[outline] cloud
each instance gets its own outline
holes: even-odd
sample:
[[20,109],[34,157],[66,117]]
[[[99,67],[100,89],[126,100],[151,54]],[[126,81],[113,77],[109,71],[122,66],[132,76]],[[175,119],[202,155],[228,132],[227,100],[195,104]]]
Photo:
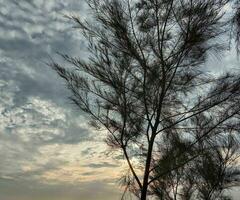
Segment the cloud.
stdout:
[[[86,17],[84,1],[42,0],[28,0],[16,1],[0,0],[0,54],[0,184],[0,198],[6,200],[29,200],[66,199],[73,200],[81,198],[89,199],[114,199],[119,193],[116,188],[111,185],[118,174],[114,172],[109,180],[109,173],[106,168],[122,166],[121,164],[105,157],[106,147],[101,141],[102,137],[96,137],[95,132],[89,129],[82,113],[74,109],[67,99],[69,93],[58,77],[45,63],[50,61],[50,57],[63,62],[56,56],[56,51],[76,55],[87,56],[85,50],[85,43],[78,32],[72,29],[72,24],[62,15],[67,14],[78,14],[82,17]],[[100,162],[103,156],[106,162]]]
[[[21,91],[14,81],[8,81],[1,80],[0,83],[0,109],[1,113],[0,118],[0,155],[1,159],[0,166],[0,186],[8,190],[14,190],[16,184],[20,182],[27,183],[37,188],[39,184],[46,185],[72,184],[82,186],[85,182],[89,182],[85,192],[85,196],[89,188],[98,181],[102,180],[106,180],[111,172],[107,172],[101,169],[107,167],[121,167],[113,163],[111,159],[107,162],[101,163],[99,157],[107,150],[103,142],[99,142],[99,138],[94,137],[95,133],[88,129],[85,121],[80,116],[76,117],[71,111],[60,106],[51,99],[44,99],[38,96],[26,96],[26,99],[20,103],[16,99]],[[115,173],[111,175],[111,180],[105,181],[105,184],[111,183],[119,174]],[[2,197],[6,194],[6,190],[0,196]],[[93,164],[99,160],[100,164]],[[50,195],[51,192],[44,191]]]
[[117,167],[120,165],[112,164],[107,162],[103,162],[101,163],[90,163],[86,165],[83,165],[91,168],[112,168]]
[[79,200],[79,199],[86,200],[109,200],[120,199],[122,193],[118,191],[116,187],[109,187],[109,185],[104,183],[105,182],[97,181],[94,183],[82,183],[81,186],[77,185],[57,184],[59,185],[47,185],[35,184],[27,182],[15,182],[15,185],[11,186],[11,188],[5,186],[12,185],[12,182],[9,180],[0,181],[0,190],[1,194],[0,195],[1,199],[8,200],[39,200]]

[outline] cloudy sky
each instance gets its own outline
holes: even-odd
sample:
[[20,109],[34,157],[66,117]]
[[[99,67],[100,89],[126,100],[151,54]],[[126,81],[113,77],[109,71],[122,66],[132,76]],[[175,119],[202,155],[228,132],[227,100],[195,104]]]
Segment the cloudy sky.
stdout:
[[58,59],[55,52],[59,51],[73,55],[84,55],[83,48],[84,44],[76,30],[72,29],[72,24],[65,18],[63,14],[77,14],[83,17],[86,11],[82,0],[0,0],[0,124],[0,200],[74,200],[79,199],[84,200],[119,199],[120,192],[115,182],[122,168],[119,162],[108,155],[101,137],[97,137],[93,130],[89,130],[83,115],[72,106],[67,98],[68,94],[64,84],[50,68],[43,63],[50,61],[50,57]]
[[[0,200],[7,200],[97,200],[115,200],[119,199],[120,192],[116,183],[117,178],[124,169],[119,160],[115,159],[113,155],[108,155],[105,144],[96,132],[90,130],[82,113],[72,106],[67,98],[68,94],[64,84],[51,69],[44,64],[52,58],[57,59],[56,51],[73,55],[87,56],[84,50],[84,42],[78,32],[72,28],[72,24],[65,18],[63,14],[75,14],[86,17],[86,5],[80,0],[0,0],[0,125]],[[235,68],[239,63],[234,62],[233,55],[229,53],[220,61],[216,58],[210,59],[209,70],[213,69],[213,73],[222,71],[226,63],[231,68]]]

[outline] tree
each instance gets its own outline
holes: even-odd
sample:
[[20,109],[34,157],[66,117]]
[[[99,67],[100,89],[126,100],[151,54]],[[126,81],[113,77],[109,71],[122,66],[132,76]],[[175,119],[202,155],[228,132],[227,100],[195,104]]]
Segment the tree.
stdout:
[[[240,172],[236,164],[236,159],[239,157],[237,152],[239,148],[238,142],[230,135],[228,137],[216,138],[214,142],[208,140],[208,141],[204,143],[205,147],[200,146],[192,148],[191,151],[181,153],[181,156],[174,156],[188,147],[183,141],[179,141],[179,139],[170,140],[171,142],[162,149],[160,151],[163,155],[158,162],[154,171],[154,177],[158,177],[157,179],[151,187],[154,194],[158,196],[159,199],[164,200],[183,199],[181,200],[200,199],[208,200],[213,199],[226,199],[227,197],[224,192],[226,189],[239,184],[239,178]],[[169,169],[180,165],[182,166],[168,172]],[[194,158],[191,162],[185,163],[185,162],[192,158]],[[184,165],[180,164],[184,162]],[[195,158],[194,155],[198,156]]]
[[240,79],[239,74],[229,72],[218,76],[206,72],[205,65],[209,55],[226,51],[226,33],[231,33],[230,42],[234,36],[238,50],[240,15],[237,0],[138,0],[134,1],[126,0],[88,0],[92,17],[88,21],[84,21],[74,16],[69,16],[80,30],[88,42],[89,59],[60,54],[72,67],[67,67],[57,63],[50,64],[53,68],[67,83],[68,88],[72,93],[71,100],[83,111],[89,115],[91,125],[98,129],[106,129],[109,134],[105,142],[115,150],[123,154],[129,167],[131,174],[127,174],[123,179],[127,190],[135,194],[139,199],[144,200],[151,196],[161,199],[190,199],[195,198],[204,199],[223,198],[223,190],[238,183],[238,170],[234,168],[233,161],[238,157],[238,138],[240,110]]

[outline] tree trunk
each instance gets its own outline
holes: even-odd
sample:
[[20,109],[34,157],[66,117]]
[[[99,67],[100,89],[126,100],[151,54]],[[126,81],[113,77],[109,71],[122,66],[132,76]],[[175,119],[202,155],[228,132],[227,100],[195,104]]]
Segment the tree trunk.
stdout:
[[149,176],[150,164],[151,166],[152,152],[154,140],[154,137],[152,137],[150,141],[148,151],[146,163],[145,168],[143,183],[141,193],[141,200],[146,200],[147,198],[148,182]]

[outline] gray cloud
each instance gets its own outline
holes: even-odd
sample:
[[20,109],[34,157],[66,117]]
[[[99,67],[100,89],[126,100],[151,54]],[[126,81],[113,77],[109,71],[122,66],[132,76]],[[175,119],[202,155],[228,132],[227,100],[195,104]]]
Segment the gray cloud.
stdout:
[[88,165],[84,165],[84,166],[92,168],[112,168],[120,166],[118,165],[106,162],[101,162],[103,163],[89,163]]
[[[113,186],[108,185],[108,183],[95,182],[70,184],[56,181],[46,182],[44,178],[48,172],[58,173],[64,168],[68,169],[71,165],[79,166],[83,159],[88,158],[87,153],[82,146],[97,140],[84,124],[82,113],[74,109],[67,98],[69,94],[64,85],[57,76],[45,63],[51,61],[50,57],[62,62],[60,58],[56,56],[56,51],[77,55],[86,56],[84,42],[76,31],[72,29],[72,25],[63,15],[68,13],[73,14],[77,13],[84,17],[85,13],[85,4],[81,1],[71,0],[67,1],[59,0],[0,0],[0,119],[0,199],[9,200],[30,200],[66,199],[73,200],[81,198],[96,199],[97,195],[100,199],[114,199],[118,193],[116,189],[112,191]],[[82,176],[86,177],[94,175],[94,171],[83,172]],[[92,145],[88,150],[95,153]],[[74,156],[69,154],[73,151]],[[91,193],[93,189],[95,194]]]
[[43,200],[41,199],[48,200],[77,200],[81,199],[96,200],[108,200],[119,199],[122,194],[119,192],[115,192],[116,188],[112,188],[103,182],[86,183],[79,185],[63,185],[59,184],[55,185],[48,185],[47,187],[44,185],[31,182],[14,182],[10,180],[0,180],[0,188],[1,198],[5,200],[14,200],[18,199],[23,200]]

